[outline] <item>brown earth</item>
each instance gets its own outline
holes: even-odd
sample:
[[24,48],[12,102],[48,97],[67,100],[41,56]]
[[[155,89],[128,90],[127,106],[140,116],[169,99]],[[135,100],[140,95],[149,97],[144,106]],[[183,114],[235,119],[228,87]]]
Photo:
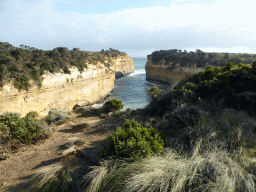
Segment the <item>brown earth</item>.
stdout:
[[[70,169],[74,170],[75,175],[72,176],[77,179],[81,179],[81,176],[86,174],[91,166],[98,164],[99,160],[98,156],[106,145],[107,139],[110,134],[114,133],[117,127],[121,126],[124,122],[122,118],[118,117],[110,117],[106,119],[100,119],[98,116],[84,117],[80,114],[72,113],[70,119],[64,124],[55,127],[55,131],[51,137],[45,140],[41,141],[34,145],[25,146],[20,149],[9,158],[5,160],[0,161],[0,191],[19,191],[22,187],[29,179],[29,178],[41,168],[45,166],[52,165],[61,162],[65,164]],[[85,139],[85,145],[72,147],[67,146],[69,139],[75,137]],[[87,164],[81,168],[81,164]]]

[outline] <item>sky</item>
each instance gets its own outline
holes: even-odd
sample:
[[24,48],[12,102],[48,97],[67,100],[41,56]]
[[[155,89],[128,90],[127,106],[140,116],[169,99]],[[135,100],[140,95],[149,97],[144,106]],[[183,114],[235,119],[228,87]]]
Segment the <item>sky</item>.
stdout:
[[250,0],[145,0],[33,0],[0,0],[0,41],[9,43],[17,47],[22,44],[44,50],[51,50],[57,47],[66,47],[71,50],[75,47],[87,51],[99,51],[103,49],[107,50],[111,48],[124,52],[133,57],[145,57],[153,52],[157,50],[179,49],[183,50],[192,51],[200,49],[206,52],[256,53],[256,41],[255,10],[256,0]]

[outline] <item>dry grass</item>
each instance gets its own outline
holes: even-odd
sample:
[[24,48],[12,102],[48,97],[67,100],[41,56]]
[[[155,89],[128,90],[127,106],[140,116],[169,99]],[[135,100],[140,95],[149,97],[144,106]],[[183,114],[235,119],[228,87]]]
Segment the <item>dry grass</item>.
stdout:
[[67,144],[66,142],[66,147],[70,147],[75,145],[78,146],[84,145],[86,142],[83,138],[71,137],[73,138],[69,138]]
[[[187,127],[180,132],[179,140],[190,139],[190,150],[184,150],[168,148],[160,155],[155,155],[135,161],[116,159],[104,160],[100,166],[95,166],[81,181],[77,181],[78,186],[84,185],[81,191],[92,192],[149,192],[147,191],[165,192],[169,191],[176,192],[193,192],[191,191],[206,192],[210,191],[217,192],[255,192],[256,188],[255,184],[256,178],[256,152],[255,141],[256,121],[244,113],[230,109],[226,109],[221,113],[214,116],[206,115],[202,115],[198,123],[192,127]],[[31,181],[30,189],[45,189],[46,185],[52,191],[68,190],[68,184],[71,179],[63,166],[59,165],[55,167],[47,167],[36,175]]]
[[[209,152],[200,151],[200,143],[198,143],[191,157],[180,156],[173,150],[166,150],[164,155],[158,156],[154,156],[130,163],[115,164],[110,161],[105,163],[99,167],[95,167],[93,171],[86,175],[86,179],[91,181],[90,185],[84,190],[92,192],[103,191],[120,191],[133,192],[156,191],[164,192],[165,191],[179,192],[186,191],[226,191],[233,192],[242,191],[255,192],[255,176],[248,171],[244,165],[242,165],[227,152],[222,150],[217,147],[213,147]],[[256,158],[251,158],[249,159],[244,156],[244,161],[248,161],[248,165],[252,166],[251,162],[255,163]],[[256,169],[256,163],[252,168]]]
[[28,186],[25,191],[38,191],[51,192],[55,191],[62,192],[69,191],[69,184],[72,180],[72,179],[67,170],[66,167],[60,164],[55,164],[57,165],[53,165],[45,167],[37,172],[32,178],[29,183]]

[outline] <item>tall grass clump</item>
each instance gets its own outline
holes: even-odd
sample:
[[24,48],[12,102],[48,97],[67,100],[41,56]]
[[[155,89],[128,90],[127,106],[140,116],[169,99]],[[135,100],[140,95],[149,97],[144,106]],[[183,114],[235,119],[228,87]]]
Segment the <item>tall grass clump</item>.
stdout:
[[72,182],[72,178],[69,173],[67,169],[64,165],[58,164],[54,165],[48,166],[40,170],[32,176],[32,177],[27,185],[27,186],[24,191],[35,191],[54,192],[66,192],[71,191],[72,187],[71,182]]
[[[237,162],[235,158],[229,153],[216,145],[212,145],[207,151],[200,150],[201,143],[197,142],[191,155],[180,155],[174,150],[170,149],[166,149],[162,155],[155,155],[144,158],[134,162],[125,162],[109,160],[104,162],[99,166],[94,168],[92,172],[85,176],[84,180],[91,183],[89,185],[85,185],[84,191],[96,192],[101,191],[115,191],[136,192],[157,191],[161,192],[170,191],[174,192],[193,191],[227,191],[231,192],[244,191],[252,192],[255,191],[255,176],[243,166]],[[255,162],[252,168],[256,168]],[[254,156],[253,160],[256,160]]]
[[85,176],[86,185],[84,185],[84,191],[123,191],[132,192],[157,191],[161,192],[168,191],[180,192],[187,191],[228,191],[232,192],[243,191],[253,192],[256,190],[255,186],[256,176],[256,150],[255,146],[256,138],[256,120],[251,117],[246,113],[242,111],[235,110],[231,108],[213,113],[210,111],[201,111],[200,107],[187,106],[180,108],[171,115],[179,121],[185,123],[178,129],[172,127],[168,127],[174,132],[167,147],[162,153],[149,156],[132,161],[123,161],[116,159],[105,160],[100,166],[94,168],[92,172]]
[[175,134],[175,142],[180,141],[185,148],[191,148],[198,139],[204,139],[208,141],[212,141],[225,142],[226,148],[229,151],[237,151],[240,147],[247,148],[251,148],[255,147],[256,141],[256,120],[247,115],[246,113],[232,109],[225,109],[217,115],[211,117],[210,113],[207,115],[202,115],[194,126],[187,126],[182,129]]

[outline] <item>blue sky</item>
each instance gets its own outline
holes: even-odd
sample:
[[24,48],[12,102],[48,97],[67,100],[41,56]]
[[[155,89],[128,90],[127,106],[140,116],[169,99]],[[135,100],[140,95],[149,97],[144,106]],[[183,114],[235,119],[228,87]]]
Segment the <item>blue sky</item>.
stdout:
[[256,53],[256,40],[255,13],[256,0],[146,0],[46,0],[0,0],[0,41],[8,42],[17,47],[22,44],[45,50],[50,50],[57,47],[67,47],[71,49],[78,46],[80,50],[93,51],[98,51],[111,48],[126,52],[129,55],[133,57],[144,57],[156,50],[179,49],[191,51],[197,49],[209,52],[217,52]]

